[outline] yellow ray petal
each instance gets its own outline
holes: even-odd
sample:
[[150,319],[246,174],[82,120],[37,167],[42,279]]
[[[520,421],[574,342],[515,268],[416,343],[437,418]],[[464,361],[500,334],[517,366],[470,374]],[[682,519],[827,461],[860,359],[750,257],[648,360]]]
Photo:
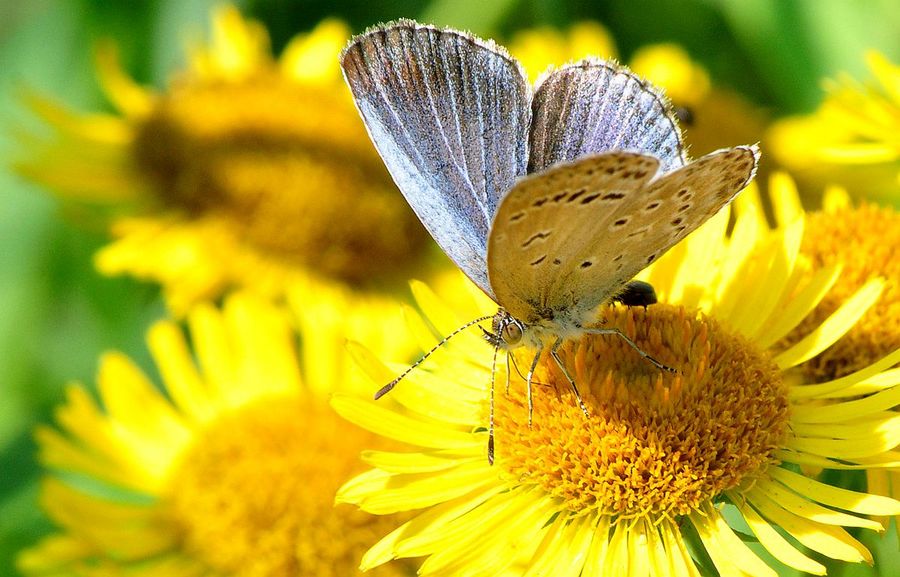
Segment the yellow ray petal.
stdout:
[[779,467],[772,467],[769,471],[770,476],[799,493],[823,504],[866,515],[900,515],[900,501],[883,496],[857,492],[832,486]]
[[868,366],[846,376],[823,383],[813,384],[808,384],[792,387],[789,393],[792,399],[798,399],[822,397],[828,398],[839,394],[857,383],[874,377],[883,371],[897,364],[900,360],[900,349],[888,355]]
[[202,423],[207,422],[216,414],[206,390],[206,385],[197,371],[193,358],[181,331],[175,324],[167,321],[162,321],[155,324],[148,332],[148,344],[169,394],[178,407],[193,421]]
[[790,536],[809,548],[831,558],[851,562],[863,562],[872,563],[872,556],[865,547],[841,528],[823,524],[790,513],[763,495],[756,495],[750,502],[763,516],[786,531]]
[[547,532],[529,564],[525,577],[539,577],[545,575],[553,575],[557,577],[578,577],[581,573],[584,566],[588,548],[592,537],[592,519],[588,516],[572,519],[564,514],[560,514]]
[[477,490],[429,509],[399,527],[374,545],[363,557],[360,566],[361,570],[366,571],[392,559],[404,556],[405,547],[411,549],[410,544],[400,545],[409,535],[418,535],[428,532],[441,535],[448,523],[462,516],[498,494],[508,489],[502,485],[496,485],[485,489]]
[[817,355],[835,342],[842,336],[874,305],[881,293],[884,286],[884,281],[880,279],[873,279],[867,283],[845,302],[815,330],[797,343],[777,356],[774,360],[778,366],[784,369],[797,365]]
[[756,339],[757,344],[762,348],[768,349],[795,328],[805,317],[811,313],[832,288],[839,277],[842,269],[841,265],[831,265],[818,270],[808,279],[806,284],[796,293],[791,295],[786,303],[778,308],[779,314],[771,318],[772,322]]
[[401,415],[391,410],[380,406],[373,402],[366,401],[344,394],[336,394],[332,399],[332,407],[344,418],[381,436],[423,447],[442,449],[468,449],[474,454],[486,454],[487,438],[463,431],[453,430],[439,424],[434,424]]
[[602,575],[602,569],[604,565],[609,545],[609,529],[610,519],[606,516],[600,516],[595,520],[595,525],[592,530],[592,538],[584,566],[583,575]]
[[804,405],[793,407],[792,420],[797,422],[812,423],[823,423],[847,421],[864,417],[873,413],[892,409],[900,403],[900,385],[874,394],[864,398],[822,406]]
[[738,507],[743,517],[754,534],[758,539],[761,545],[775,558],[786,565],[800,571],[817,575],[826,575],[826,569],[823,565],[805,555],[799,551],[767,522],[751,507],[737,498],[734,503],[742,503]]
[[877,523],[867,519],[850,515],[829,509],[813,502],[777,483],[761,479],[748,495],[751,500],[758,497],[758,491],[786,510],[795,515],[823,524],[850,527],[858,527],[881,531],[882,527]]
[[689,516],[717,568],[723,575],[731,573],[770,577],[777,577],[777,573],[751,550],[740,540],[715,507],[709,504],[702,509],[705,516],[694,514]]

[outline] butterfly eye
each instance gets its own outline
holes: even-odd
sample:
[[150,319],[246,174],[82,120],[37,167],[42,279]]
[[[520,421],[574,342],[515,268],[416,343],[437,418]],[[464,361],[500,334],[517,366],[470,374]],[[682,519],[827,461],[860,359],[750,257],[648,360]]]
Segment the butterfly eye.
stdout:
[[504,342],[509,345],[517,344],[522,338],[522,328],[517,321],[511,321],[503,326],[501,333]]

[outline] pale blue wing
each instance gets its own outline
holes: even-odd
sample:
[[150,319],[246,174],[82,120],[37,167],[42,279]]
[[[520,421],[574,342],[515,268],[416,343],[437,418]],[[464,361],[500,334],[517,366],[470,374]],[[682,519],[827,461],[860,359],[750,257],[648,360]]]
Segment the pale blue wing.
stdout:
[[461,32],[438,29],[403,20],[376,28],[353,39],[340,58],[344,75],[372,139],[401,192],[439,245],[474,282],[493,297],[487,278],[486,249],[488,232],[500,199],[526,171],[530,117],[530,88],[518,63],[501,48]]
[[594,59],[586,59],[550,72],[539,84],[532,99],[533,121],[530,135],[531,147],[529,173],[538,172],[552,165],[577,159],[587,155],[618,151],[626,151],[655,157],[659,160],[661,172],[667,173],[686,164],[686,156],[676,118],[664,96],[648,83],[623,67],[611,62]]

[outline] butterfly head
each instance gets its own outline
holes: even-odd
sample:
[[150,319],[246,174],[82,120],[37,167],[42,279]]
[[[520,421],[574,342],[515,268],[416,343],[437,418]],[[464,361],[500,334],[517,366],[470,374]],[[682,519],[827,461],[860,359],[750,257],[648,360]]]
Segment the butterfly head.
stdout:
[[484,330],[485,339],[496,348],[509,349],[515,348],[524,344],[524,339],[528,327],[522,322],[514,317],[503,308],[499,308],[497,312],[492,319],[492,326],[491,331]]

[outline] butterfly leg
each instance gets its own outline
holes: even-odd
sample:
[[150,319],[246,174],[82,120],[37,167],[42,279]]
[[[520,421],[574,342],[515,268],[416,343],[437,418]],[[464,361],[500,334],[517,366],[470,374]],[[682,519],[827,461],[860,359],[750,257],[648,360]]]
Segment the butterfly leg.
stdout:
[[532,378],[541,355],[542,350],[539,348],[534,357],[527,375],[527,389],[528,423],[529,429],[532,425],[533,407],[532,384]]
[[557,365],[561,370],[568,381],[574,393],[578,403],[585,416],[589,418],[590,415],[583,401],[574,379],[569,374],[558,353],[558,350],[564,340],[559,336],[551,348],[551,354]]
[[489,428],[488,451],[488,462],[492,465],[494,461],[494,423],[495,407],[494,392],[496,361],[499,348],[495,346],[492,364],[489,407]]
[[505,394],[507,395],[509,394],[510,380],[510,360],[511,354],[507,351],[506,362],[506,379]]
[[677,370],[662,363],[644,351],[630,338],[618,328],[586,328],[584,329],[588,334],[605,335],[615,335],[619,337],[638,353],[641,357],[652,364],[659,369],[676,374]]

